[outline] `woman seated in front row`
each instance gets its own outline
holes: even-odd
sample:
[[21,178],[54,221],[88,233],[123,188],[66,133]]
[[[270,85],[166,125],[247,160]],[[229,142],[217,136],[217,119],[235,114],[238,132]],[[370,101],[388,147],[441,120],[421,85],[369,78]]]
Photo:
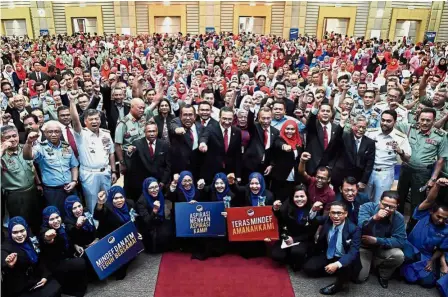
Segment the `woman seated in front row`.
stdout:
[[[107,195],[105,191],[101,191],[98,195],[98,200],[94,212],[94,219],[98,220],[99,223],[98,228],[98,234],[99,238],[103,238],[114,231],[127,223],[135,220],[134,201],[127,199],[123,188],[119,186],[114,186],[109,189]],[[113,274],[117,280],[123,280],[126,276],[127,268],[130,263],[127,263],[120,268]],[[140,233],[137,237],[142,240]]]
[[85,258],[80,257],[81,251],[76,249],[74,245],[70,242],[63,223],[62,222],[61,215],[57,207],[53,206],[48,206],[43,211],[43,222],[41,228],[40,242],[41,244],[42,257],[56,280],[62,285],[62,293],[73,296],[84,296],[86,292],[88,279],[86,271],[87,267]]
[[[264,178],[259,172],[255,172],[249,175],[249,184],[245,186],[241,186],[235,183],[235,175],[232,173],[228,175],[229,186],[233,193],[235,193],[238,201],[241,201],[241,206],[265,206],[272,205],[274,201],[274,195],[268,189],[267,191]],[[238,242],[236,245],[239,252],[242,257],[247,258],[261,257],[266,255],[266,246],[264,242],[254,241],[249,241],[247,242]],[[266,238],[265,242],[271,242],[271,238]]]
[[143,238],[143,243],[145,247],[145,251],[149,253],[160,253],[166,251],[171,248],[173,233],[171,222],[165,218],[165,199],[158,182],[155,178],[149,177],[144,180],[143,185],[143,190],[142,194],[138,200],[136,205],[137,211],[140,217],[139,224],[139,230],[141,230]]
[[7,297],[61,297],[61,288],[58,282],[50,277],[50,272],[46,269],[42,259],[39,255],[30,239],[32,235],[27,223],[23,218],[18,216],[10,219],[8,227],[8,241],[2,243],[1,249],[2,265],[2,293]]
[[[313,242],[313,228],[311,224],[310,212],[311,208],[304,185],[300,185],[295,187],[293,196],[287,200],[282,204],[281,200],[276,200],[273,205],[273,211],[279,222],[279,227],[281,235],[280,240],[275,242],[272,248],[271,255],[274,260],[291,266],[294,271],[300,270],[306,258],[307,252]],[[283,239],[287,245],[298,244],[287,248],[281,249]]]

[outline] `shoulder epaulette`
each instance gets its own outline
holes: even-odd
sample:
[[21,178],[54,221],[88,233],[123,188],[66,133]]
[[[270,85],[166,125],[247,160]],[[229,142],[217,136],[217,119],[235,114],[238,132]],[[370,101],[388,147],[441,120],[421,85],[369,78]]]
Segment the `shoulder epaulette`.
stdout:
[[442,136],[444,136],[448,133],[443,130],[438,128],[437,128],[433,130],[435,131],[434,132],[439,135]]
[[102,131],[108,133],[110,133],[110,130],[102,128],[99,129]]
[[45,140],[39,143],[41,146],[44,146],[48,144],[48,140]]
[[384,105],[388,103],[384,101],[383,101],[381,101],[375,104],[376,105]]
[[70,146],[69,143],[68,143],[65,141],[61,141],[61,143],[62,147],[66,147]]
[[374,132],[379,131],[379,128],[369,128],[368,127],[367,132]]
[[410,126],[412,128],[419,129],[419,125],[416,123]]
[[124,117],[120,120],[118,121],[117,125],[121,123],[125,124],[128,120],[129,122],[129,118],[126,116]]
[[405,134],[400,131],[396,129],[394,129],[395,131],[395,135],[402,138],[406,138],[406,134]]

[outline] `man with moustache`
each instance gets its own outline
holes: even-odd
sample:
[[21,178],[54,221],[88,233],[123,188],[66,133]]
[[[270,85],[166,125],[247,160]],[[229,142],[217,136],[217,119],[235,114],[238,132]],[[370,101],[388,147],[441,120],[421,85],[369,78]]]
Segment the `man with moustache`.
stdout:
[[24,117],[23,122],[25,129],[26,136],[25,137],[25,141],[26,139],[26,137],[30,132],[37,132],[38,134],[38,138],[37,140],[40,144],[40,142],[45,141],[45,137],[38,124],[38,121],[37,116],[36,116],[33,114],[29,114]]
[[10,125],[1,127],[1,149],[0,153],[1,157],[1,168],[2,210],[2,222],[4,217],[5,205],[10,217],[20,216],[24,217],[29,224],[34,234],[38,234],[40,227],[40,214],[39,210],[43,207],[39,203],[37,186],[41,185],[32,161],[24,159],[23,152],[23,145],[19,144],[19,134],[17,128]]
[[78,183],[78,167],[79,163],[75,156],[73,151],[68,143],[61,140],[62,131],[60,123],[53,121],[49,121],[44,126],[44,132],[46,140],[39,144],[35,144],[39,133],[33,132],[28,133],[27,141],[23,148],[23,158],[26,160],[33,160],[38,165],[41,172],[43,187],[43,193],[48,205],[57,206],[61,213],[65,213],[64,203],[67,196],[76,192],[75,188]]
[[353,177],[349,176],[344,179],[340,191],[336,196],[336,201],[339,201],[343,203],[347,206],[348,217],[354,224],[358,224],[358,218],[359,210],[360,206],[369,201],[368,197],[363,193],[359,192],[359,188],[357,182],[357,180]]
[[79,149],[79,161],[81,165],[79,171],[79,175],[84,195],[88,209],[93,214],[97,200],[97,196],[100,191],[108,191],[111,185],[117,181],[117,175],[115,169],[115,158],[114,154],[115,150],[112,139],[108,130],[100,128],[101,123],[100,112],[94,109],[87,109],[83,114],[86,128],[82,128],[75,101],[75,96],[69,96],[70,100],[70,113],[74,131],[75,140]]

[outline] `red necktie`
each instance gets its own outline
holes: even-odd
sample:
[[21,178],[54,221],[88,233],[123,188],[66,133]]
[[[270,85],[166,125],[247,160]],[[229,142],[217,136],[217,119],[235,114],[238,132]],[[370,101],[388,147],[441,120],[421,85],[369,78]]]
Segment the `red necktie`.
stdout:
[[225,152],[227,152],[229,146],[228,135],[228,129],[225,129],[224,132],[224,142]]
[[193,146],[194,144],[194,135],[192,130],[190,128],[190,138],[192,142]]
[[206,120],[202,120],[202,125],[204,128],[206,124]]
[[325,126],[323,126],[323,135],[324,139],[323,137],[324,148],[325,150],[328,146],[328,136],[327,127]]
[[153,141],[150,141],[148,146],[149,148],[150,157],[152,158],[154,155],[154,150],[152,146],[153,146]]
[[75,140],[73,135],[71,131],[69,126],[66,126],[67,137],[67,141],[72,149],[76,157],[78,157],[78,152]]
[[266,128],[264,131],[264,147],[266,148],[268,142],[269,134],[268,136],[268,131]]

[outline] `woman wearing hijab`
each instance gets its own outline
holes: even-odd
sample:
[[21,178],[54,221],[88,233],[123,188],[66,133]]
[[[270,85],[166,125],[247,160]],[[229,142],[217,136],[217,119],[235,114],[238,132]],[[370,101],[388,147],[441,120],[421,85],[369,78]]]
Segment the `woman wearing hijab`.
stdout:
[[272,169],[272,186],[271,188],[276,198],[283,202],[293,195],[293,188],[299,181],[298,166],[303,149],[302,141],[299,133],[297,123],[292,120],[287,120],[280,129],[280,137],[276,140],[274,149],[275,153],[274,154],[275,164]]
[[14,87],[17,93],[18,92],[20,88],[20,86],[25,80],[27,76],[27,75],[26,71],[21,63],[17,63],[16,66],[15,76],[13,73]]
[[[98,200],[94,212],[94,219],[98,220],[99,223],[98,228],[99,239],[106,236],[120,227],[129,222],[134,221],[135,215],[134,206],[134,202],[126,198],[124,189],[120,186],[115,185],[109,189],[108,193],[101,191],[98,195]],[[125,278],[127,269],[130,263],[124,265],[114,273],[116,280],[121,280]],[[139,234],[139,239],[142,239],[141,235]]]
[[144,180],[143,185],[142,194],[138,200],[136,205],[137,211],[140,217],[140,229],[144,238],[143,243],[145,247],[145,251],[149,253],[160,253],[168,250],[173,234],[172,226],[170,222],[165,219],[165,199],[158,182],[155,178],[149,177]]
[[374,54],[370,60],[370,61],[366,69],[368,73],[372,73],[374,76],[375,79],[381,69],[381,67],[380,62],[375,54]]
[[59,283],[55,280],[50,278],[50,273],[46,269],[31,240],[31,233],[28,225],[23,217],[18,216],[10,219],[8,227],[8,240],[2,242],[1,250],[2,264],[2,295],[9,297],[57,297],[61,296],[61,289]]
[[93,216],[88,211],[84,213],[84,208],[79,198],[75,195],[71,195],[66,198],[64,206],[66,214],[64,219],[65,229],[68,235],[70,242],[85,249],[97,242],[96,229],[93,220]]
[[[167,195],[167,199],[171,201],[174,204],[177,202],[197,203],[198,201],[202,201],[200,192],[196,189],[192,173],[188,171],[182,171],[179,175],[175,174]],[[177,238],[177,245],[181,250],[192,253],[192,259],[205,260],[207,257],[205,251],[205,246],[204,241],[200,238]],[[171,215],[172,227],[174,231],[176,224],[175,220],[175,204],[174,206]]]
[[[249,184],[245,186],[241,186],[235,182],[235,175],[232,173],[227,176],[231,191],[236,195],[238,201],[241,201],[241,206],[251,206],[255,207],[272,205],[274,198],[273,194],[268,190],[267,190],[264,178],[259,172],[254,172],[249,175]],[[241,242],[236,245],[241,256],[245,258],[251,258],[263,256],[266,254],[266,247],[264,242]],[[266,238],[265,241],[270,242],[270,238]]]
[[[294,193],[287,200],[283,202],[276,200],[273,205],[273,212],[279,222],[279,227],[282,239],[274,243],[271,252],[272,259],[281,263],[290,265],[294,271],[300,270],[305,260],[307,252],[313,241],[313,229],[311,225],[312,214],[310,214],[311,207],[307,197],[306,189],[303,185],[295,186]],[[288,248],[282,249],[281,247],[283,240],[287,245],[298,244]]]
[[84,296],[87,290],[86,263],[85,259],[80,256],[83,250],[73,246],[70,242],[58,208],[54,206],[48,206],[43,211],[43,222],[41,228],[41,234],[40,238],[42,257],[45,263],[56,279],[61,285],[63,294],[75,296]]

